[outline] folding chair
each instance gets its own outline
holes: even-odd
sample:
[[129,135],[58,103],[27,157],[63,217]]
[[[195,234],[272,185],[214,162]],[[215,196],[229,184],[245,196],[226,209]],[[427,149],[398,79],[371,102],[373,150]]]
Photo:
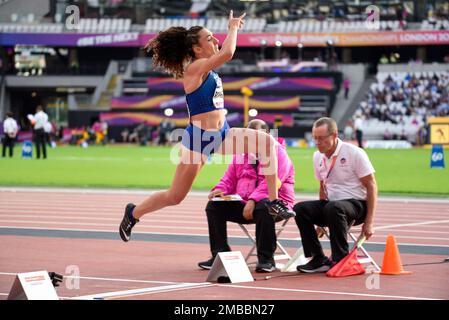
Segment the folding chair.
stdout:
[[[257,248],[256,239],[254,235],[250,233],[244,224],[239,224],[244,233],[246,234],[253,244],[252,247],[246,256],[245,260],[248,265],[256,264],[257,261],[249,262],[250,257],[257,257]],[[292,258],[289,254],[281,244],[278,240],[277,240],[276,244],[277,246],[276,250],[274,254],[274,258],[275,262],[282,260],[289,260]],[[285,227],[289,220],[287,219],[282,221],[279,227],[276,223],[275,230],[277,239],[278,239]],[[276,263],[277,268],[281,268],[283,265]]]
[[[372,265],[375,270],[373,271],[376,272],[380,272],[380,268],[378,265],[362,245],[359,249],[358,252],[357,258],[359,262],[363,265]],[[354,220],[348,227],[348,234],[353,241],[356,246],[359,239],[352,233],[350,231],[354,224]],[[320,239],[324,234],[330,241],[330,237],[327,228],[323,227],[317,227],[317,231],[322,233],[323,234],[319,235]]]

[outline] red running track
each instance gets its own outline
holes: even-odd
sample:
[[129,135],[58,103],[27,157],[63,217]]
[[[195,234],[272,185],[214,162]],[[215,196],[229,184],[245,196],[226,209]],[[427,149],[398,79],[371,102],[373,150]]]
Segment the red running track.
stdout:
[[[207,223],[204,210],[207,199],[204,193],[191,193],[181,205],[164,209],[144,217],[136,227],[131,242],[123,243],[118,237],[117,231],[126,202],[138,202],[145,198],[145,192],[134,191],[29,189],[25,188],[2,188],[0,195],[0,299],[6,299],[16,273],[40,270],[54,271],[65,275],[65,281],[57,290],[60,297],[70,298],[101,294],[108,299],[223,299],[276,299],[449,299],[449,263],[442,263],[449,255],[449,200],[380,199],[375,221],[376,232],[366,246],[378,264],[382,263],[384,245],[387,234],[393,234],[398,243],[404,268],[414,272],[408,276],[365,275],[345,278],[331,279],[322,274],[310,275],[274,272],[268,280],[264,280],[265,274],[252,274],[259,281],[235,284],[206,283],[208,272],[197,268],[197,262],[209,258]],[[300,247],[299,232],[294,222],[290,220],[280,238],[291,255]],[[228,223],[228,232],[233,250],[240,250],[244,254],[250,249],[240,228],[236,224]],[[75,266],[80,270],[79,287],[71,288],[69,283],[75,283],[69,266]],[[367,283],[377,283],[371,290]],[[306,199],[300,195],[298,201]]]

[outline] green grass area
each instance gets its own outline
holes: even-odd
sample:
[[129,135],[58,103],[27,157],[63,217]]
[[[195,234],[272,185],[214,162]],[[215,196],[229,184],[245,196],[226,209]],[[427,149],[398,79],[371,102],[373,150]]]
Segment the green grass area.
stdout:
[[[0,158],[0,185],[7,186],[52,186],[126,188],[165,188],[170,185],[174,174],[175,166],[170,160],[170,147],[143,147],[124,145],[113,145],[111,146],[92,146],[88,148],[69,146],[58,147],[54,149],[48,149],[48,160],[21,159],[19,145],[15,150],[15,157],[11,159],[7,158]],[[449,169],[430,169],[430,150],[423,149],[389,150],[368,149],[367,152],[376,170],[376,175],[380,192],[384,194],[388,193],[413,194],[428,194],[444,196],[449,196]],[[296,170],[296,190],[300,192],[316,192],[318,184],[313,175],[312,162],[313,149],[288,148],[288,152],[294,163]],[[212,163],[205,166],[192,187],[197,190],[208,190],[217,182],[224,172],[228,165]]]

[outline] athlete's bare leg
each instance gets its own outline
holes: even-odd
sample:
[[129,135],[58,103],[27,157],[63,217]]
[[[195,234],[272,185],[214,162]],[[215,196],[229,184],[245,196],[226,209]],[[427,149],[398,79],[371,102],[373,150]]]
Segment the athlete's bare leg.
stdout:
[[[193,182],[203,166],[205,162],[204,156],[195,153],[187,149],[183,146],[181,146],[181,160],[177,167],[171,186],[168,190],[156,192],[152,194],[134,208],[133,215],[137,220],[144,215],[163,208],[167,206],[171,206],[179,204],[186,196],[191,189]],[[192,159],[198,159],[199,156],[201,161],[195,161]]]

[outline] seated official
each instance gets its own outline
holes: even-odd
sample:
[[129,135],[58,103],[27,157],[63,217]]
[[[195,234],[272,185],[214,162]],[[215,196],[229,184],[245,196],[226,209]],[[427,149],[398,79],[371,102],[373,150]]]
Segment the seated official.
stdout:
[[[274,254],[276,247],[275,219],[269,212],[267,205],[269,201],[266,181],[259,169],[258,162],[253,154],[234,155],[233,160],[221,180],[211,191],[206,209],[209,230],[210,248],[213,257],[197,265],[204,269],[210,269],[216,256],[220,252],[231,251],[227,239],[227,221],[243,224],[256,224],[256,242],[258,261],[255,272],[271,272],[275,270]],[[295,174],[293,165],[286,151],[285,145],[278,142],[276,146],[278,165],[278,178],[280,182],[279,197],[291,210],[295,198],[294,189],[294,178]],[[244,201],[212,201],[212,197],[223,196],[237,193]],[[269,133],[269,127],[261,120],[253,120],[249,123],[248,128],[259,130],[264,130]]]
[[[313,162],[315,176],[320,182],[319,200],[313,201],[306,201],[298,203],[293,207],[296,214],[295,220],[299,229],[305,256],[313,258],[306,264],[297,266],[297,270],[305,273],[325,272],[348,254],[348,248],[347,235],[350,224],[358,225],[363,223],[362,234],[368,239],[372,236],[374,216],[377,200],[377,186],[374,174],[375,171],[365,151],[357,146],[344,142],[338,138],[338,129],[335,121],[330,118],[320,118],[313,124],[312,135],[318,150],[314,153]],[[329,228],[332,260],[325,256],[315,229],[315,225]]]

